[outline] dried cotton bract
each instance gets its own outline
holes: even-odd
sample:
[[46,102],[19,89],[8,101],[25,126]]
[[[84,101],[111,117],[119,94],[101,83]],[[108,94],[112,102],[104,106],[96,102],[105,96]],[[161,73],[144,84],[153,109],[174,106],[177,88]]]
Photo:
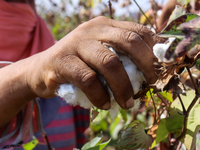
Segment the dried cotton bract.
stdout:
[[[175,37],[171,37],[164,43],[159,43],[155,45],[154,44],[153,51],[154,55],[158,58],[159,62],[159,65],[161,65],[160,69],[159,67],[160,73],[158,74],[158,78],[155,84],[157,89],[159,89],[163,90],[165,86],[169,83],[170,79],[174,78],[174,77],[176,74],[177,66],[179,65],[173,63],[169,63],[171,62],[171,59],[168,59],[166,56],[167,54],[168,56],[171,49],[170,49],[173,44],[173,43],[176,39]],[[172,82],[174,82],[173,80]]]
[[[57,93],[60,97],[61,97],[68,103],[74,106],[77,105],[79,105],[87,109],[93,107],[93,105],[83,92],[78,88],[71,84],[62,84],[59,89]],[[109,49],[118,56],[118,57],[122,63],[128,75],[130,80],[135,94],[138,93],[141,87],[141,85],[145,80],[144,76],[143,76],[142,72],[139,71],[136,66],[130,59],[129,57],[124,55],[118,54],[110,47]],[[114,99],[113,93],[111,91],[103,77],[100,75],[99,74],[100,80],[101,78],[102,83],[108,87],[109,95],[110,93],[111,107],[110,112],[111,118],[113,118],[117,115],[119,110],[119,106],[117,102]],[[132,109],[133,111],[137,111],[138,109],[140,104],[140,100],[138,99],[136,100],[134,100],[134,106]]]

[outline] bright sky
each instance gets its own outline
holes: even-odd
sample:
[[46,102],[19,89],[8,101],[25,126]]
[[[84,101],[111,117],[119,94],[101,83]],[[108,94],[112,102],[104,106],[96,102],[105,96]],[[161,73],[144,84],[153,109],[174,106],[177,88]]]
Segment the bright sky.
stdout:
[[[117,2],[112,2],[112,5],[115,9],[115,15],[129,14],[132,13],[139,11],[139,8],[138,8],[133,0],[131,0],[132,2],[132,4],[127,8],[128,7],[124,8],[122,8],[118,5],[124,1],[122,0],[118,0],[118,4]],[[139,5],[142,9],[144,11],[148,10],[150,8],[150,4],[149,1],[151,0],[136,0]],[[49,0],[45,0],[41,1],[40,0],[36,0],[36,4],[40,5],[42,3],[44,4],[45,3],[46,8],[51,7]],[[74,12],[74,10],[72,6],[68,5],[67,5],[68,15],[69,15]],[[58,4],[59,5],[63,1],[67,4],[69,2],[69,0],[51,0],[54,2]],[[160,4],[164,4],[168,1],[166,0],[154,0]],[[80,0],[72,0],[74,6],[78,6],[77,5],[79,1]],[[103,3],[107,4],[108,2],[108,0],[102,0],[101,3]],[[98,7],[99,7],[103,6],[100,4],[97,8],[95,12],[98,13]]]

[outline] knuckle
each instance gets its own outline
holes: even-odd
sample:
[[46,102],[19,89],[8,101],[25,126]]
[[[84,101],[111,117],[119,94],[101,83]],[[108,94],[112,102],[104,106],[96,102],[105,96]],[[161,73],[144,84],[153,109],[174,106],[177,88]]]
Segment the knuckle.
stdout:
[[88,21],[86,22],[85,22],[81,24],[77,27],[77,30],[79,30],[79,32],[82,31],[84,31],[90,28],[91,27],[91,23]]
[[129,43],[140,42],[142,41],[142,39],[137,33],[130,31],[124,31],[126,32],[122,32],[122,37],[125,41]]
[[99,16],[93,19],[93,21],[95,21],[100,22],[105,21],[109,19],[103,16]]
[[87,72],[82,73],[81,78],[81,82],[83,86],[83,87],[88,88],[90,88],[95,82],[98,78],[95,72],[89,71]]
[[154,37],[156,37],[156,34],[151,31],[148,27],[141,25],[139,25],[138,28],[138,32],[143,40],[145,37],[145,36],[150,38],[150,40],[152,40],[151,38],[153,38],[154,41]]
[[139,25],[139,31],[146,33],[154,33],[152,31],[145,26],[143,25]]
[[153,36],[154,34],[152,31],[145,26],[141,25],[138,25],[138,27],[137,31],[140,35],[143,40],[145,36],[150,35],[148,36]]
[[116,69],[116,67],[119,62],[119,61],[118,57],[114,54],[107,54],[109,55],[105,55],[102,60],[102,63],[103,67],[110,68],[111,68],[115,67]]
[[143,25],[138,24],[138,32],[141,33],[146,33],[144,34],[149,33],[154,33],[152,31],[145,26]]
[[85,27],[83,28],[88,27],[99,25],[99,23],[102,23],[108,20],[109,19],[103,16],[99,16],[93,19],[83,23],[80,25],[78,26],[81,27]]
[[98,16],[100,17],[97,17],[93,19],[83,23],[78,26],[79,27],[75,29],[80,33],[80,37],[81,36],[84,34],[88,34],[90,32],[95,32],[91,29],[97,28],[96,29],[98,28],[98,30],[101,30],[103,24],[107,24],[111,22],[109,21],[112,20],[103,16]]

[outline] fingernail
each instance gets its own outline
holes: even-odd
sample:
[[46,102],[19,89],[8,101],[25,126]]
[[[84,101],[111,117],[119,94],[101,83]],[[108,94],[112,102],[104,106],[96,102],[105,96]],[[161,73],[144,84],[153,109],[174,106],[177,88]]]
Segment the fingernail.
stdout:
[[106,110],[110,109],[110,102],[108,102],[104,105],[103,106],[102,108]]
[[132,97],[128,100],[127,99],[126,105],[127,109],[132,108],[134,105],[134,101]]

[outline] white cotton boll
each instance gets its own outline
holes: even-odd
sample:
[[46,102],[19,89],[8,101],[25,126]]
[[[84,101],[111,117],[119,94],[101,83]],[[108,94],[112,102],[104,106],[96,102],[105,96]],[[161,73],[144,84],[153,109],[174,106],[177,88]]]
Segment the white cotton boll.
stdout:
[[72,84],[62,84],[59,89],[57,93],[60,97],[61,97],[68,103],[74,106],[79,105],[82,107],[86,108],[87,109],[91,108],[93,105],[86,96],[81,90],[82,89],[80,89],[76,87]]
[[153,50],[154,55],[163,62],[164,62],[164,60],[166,52],[171,44],[176,38],[174,37],[170,37],[167,42],[163,43],[158,43],[154,45]]
[[134,101],[134,108],[133,106],[130,110],[135,113],[139,110],[140,104],[140,98],[136,99]]
[[[74,106],[76,105],[80,105],[82,107],[87,108],[91,108],[93,105],[83,92],[78,88],[71,84],[62,84],[59,89],[57,93],[60,97],[61,97],[68,103]],[[132,85],[134,92],[134,94],[137,94],[141,87],[141,85],[145,80],[144,76],[143,76],[142,72],[139,71],[136,66],[130,59],[129,57],[125,55],[117,54],[114,49],[110,47],[109,49],[118,56],[124,67],[126,71]],[[118,103],[114,100],[114,98],[113,94],[102,75],[99,75],[99,77],[101,81],[104,85],[108,87],[108,91],[110,95],[111,104],[110,113],[112,120],[117,115],[119,111],[119,107]],[[134,100],[134,106],[131,110],[135,112],[136,111],[139,109],[140,102],[139,98],[138,100]]]
[[120,106],[118,104],[113,98],[111,101],[111,108],[109,109],[110,115],[112,120],[115,118],[119,111]]
[[128,75],[132,85],[133,89],[133,90],[135,94],[139,92],[141,84],[145,81],[146,81],[144,77],[142,72],[138,70],[136,65],[132,62],[128,56],[124,55],[119,55],[119,59],[123,62],[123,65]]

